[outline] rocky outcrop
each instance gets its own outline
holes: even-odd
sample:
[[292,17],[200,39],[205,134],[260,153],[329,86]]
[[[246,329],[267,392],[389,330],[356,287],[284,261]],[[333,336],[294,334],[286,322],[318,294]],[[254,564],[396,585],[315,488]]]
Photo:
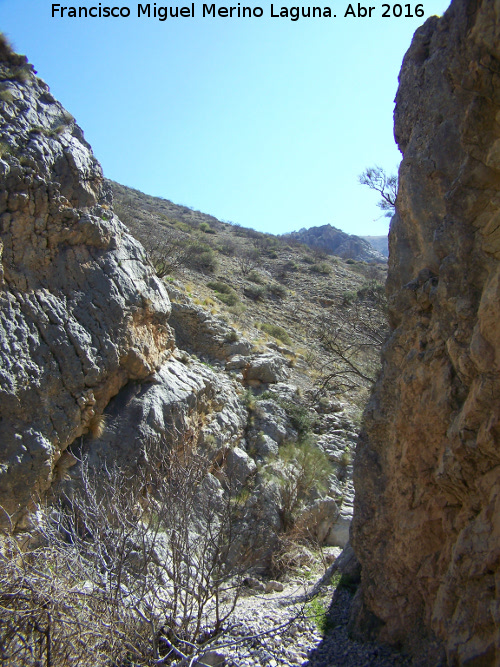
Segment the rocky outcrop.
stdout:
[[[247,413],[236,392],[236,385],[222,373],[216,373],[195,359],[180,361],[176,356],[184,356],[182,352],[177,351],[158,371],[142,382],[129,381],[108,404],[100,431],[97,436],[90,433],[78,442],[79,456],[83,453],[95,469],[101,469],[105,466],[111,467],[115,464],[133,470],[143,456],[144,444],[151,440],[164,441],[169,445],[176,442],[192,430],[195,442],[205,443],[213,452],[239,443],[247,421]],[[72,471],[72,476],[78,478],[78,468]]]
[[367,241],[380,253],[385,257],[388,258],[389,254],[388,239],[387,235],[383,236],[366,236],[360,237]]
[[122,224],[113,214],[108,189],[104,187],[101,168],[71,115],[54,99],[45,83],[38,78],[24,57],[12,53],[2,39],[0,46],[0,240],[1,252],[0,319],[0,436],[2,443],[0,474],[0,506],[16,523],[34,494],[44,492],[52,483],[57,462],[68,446],[83,434],[93,429],[109,400],[127,383],[149,377],[168,357],[174,341],[167,323],[170,307],[168,295],[146,259],[143,248],[127,234]]
[[308,229],[302,229],[297,232],[293,232],[286,236],[290,238],[310,246],[311,248],[321,250],[329,254],[333,254],[346,259],[350,258],[358,261],[377,262],[385,263],[387,260],[385,256],[371,245],[368,241],[361,237],[348,234],[336,228],[329,224],[316,227],[312,227]]
[[395,116],[395,135],[403,154],[396,214],[391,225],[388,289],[392,333],[383,355],[383,372],[365,414],[365,430],[358,447],[355,469],[356,498],[352,535],[353,545],[362,566],[362,580],[353,627],[356,632],[409,646],[418,654],[422,664],[498,665],[500,661],[500,610],[497,591],[500,578],[500,194],[500,22],[497,5],[490,1],[458,0],[441,19],[432,16],[416,33],[402,66]]
[[249,355],[252,346],[249,341],[241,337],[237,331],[223,320],[212,315],[203,308],[193,303],[191,299],[170,284],[167,288],[172,301],[172,310],[169,322],[175,333],[176,342],[179,347],[195,354],[204,360],[217,361],[221,362],[234,355]]

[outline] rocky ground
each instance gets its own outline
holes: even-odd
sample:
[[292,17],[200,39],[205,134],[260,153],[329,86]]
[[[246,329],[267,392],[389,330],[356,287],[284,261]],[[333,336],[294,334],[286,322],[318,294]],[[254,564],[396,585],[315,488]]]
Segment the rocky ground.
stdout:
[[285,584],[283,591],[261,592],[256,591],[245,593],[239,601],[229,631],[210,647],[210,651],[196,663],[200,667],[204,664],[231,667],[273,667],[295,665],[306,667],[408,667],[411,663],[407,656],[388,646],[372,643],[361,643],[348,637],[348,619],[354,593],[348,588],[331,584],[322,587],[318,595],[312,599],[307,596],[311,589],[303,579],[295,579]]

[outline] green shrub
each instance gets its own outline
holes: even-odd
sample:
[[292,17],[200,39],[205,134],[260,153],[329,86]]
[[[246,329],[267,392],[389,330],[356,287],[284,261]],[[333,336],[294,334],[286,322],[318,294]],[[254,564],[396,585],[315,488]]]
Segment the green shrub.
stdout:
[[8,103],[12,103],[15,99],[13,94],[11,90],[7,89],[4,89],[0,91],[0,100]]
[[301,510],[313,491],[325,491],[328,486],[328,481],[333,469],[325,453],[312,440],[308,439],[298,444],[288,443],[280,447],[279,455],[284,464],[283,471],[277,474],[277,480],[280,488],[281,504],[281,516],[285,530],[292,529]]
[[219,293],[224,294],[229,294],[234,291],[228,284],[222,281],[217,280],[215,281],[211,281],[207,283],[207,287]]
[[272,283],[267,286],[268,293],[277,298],[282,299],[286,298],[287,292],[286,288],[278,283]]
[[326,262],[321,262],[319,263],[313,264],[311,267],[311,271],[317,273],[321,275],[328,275],[332,272],[332,268],[330,264]]
[[231,257],[233,257],[236,253],[236,251],[237,247],[235,242],[230,239],[223,241],[220,247],[220,252],[226,256]]
[[248,280],[249,280],[257,284],[261,285],[265,284],[265,280],[263,276],[259,272],[254,269],[252,269],[248,274],[247,276]]
[[280,400],[279,403],[288,414],[291,424],[297,431],[300,439],[307,439],[307,436],[310,434],[315,423],[315,419],[311,414],[307,407],[293,402],[292,401]]
[[235,304],[229,307],[228,310],[230,313],[236,317],[239,317],[245,312],[246,308],[241,302],[239,299]]
[[217,298],[225,304],[229,306],[234,306],[240,302],[240,300],[236,292],[226,283],[222,281],[211,281],[206,285],[217,293]]
[[254,394],[250,388],[247,388],[244,392],[241,398],[243,403],[248,410],[252,412],[255,410],[256,404],[256,398]]
[[292,341],[289,335],[286,330],[282,327],[274,324],[265,322],[260,324],[260,329],[286,345],[291,345]]
[[185,233],[190,234],[192,230],[190,226],[186,223],[175,219],[174,224],[175,228]]
[[293,272],[297,271],[301,268],[300,267],[296,262],[292,260],[288,260],[288,261],[284,263],[283,268],[285,271],[289,271]]
[[235,307],[239,302],[240,304],[240,300],[237,294],[234,291],[228,294],[218,294],[216,297],[226,305],[230,307]]
[[244,293],[246,297],[255,301],[262,300],[265,298],[267,290],[264,286],[253,285],[249,285],[244,288]]
[[216,231],[212,229],[208,223],[206,222],[201,222],[199,225],[199,230],[205,233],[210,234],[216,234]]
[[234,330],[229,331],[225,338],[227,342],[235,342],[239,341],[240,337],[237,331],[233,329]]
[[24,64],[13,69],[13,74],[12,78],[20,82],[20,83],[24,83],[28,82],[32,74],[32,66],[28,64]]
[[349,306],[350,305],[356,300],[357,296],[357,292],[355,291],[345,291],[342,293],[342,297],[343,305]]
[[379,302],[385,298],[385,289],[384,285],[376,280],[372,279],[364,284],[357,292],[357,297],[360,299],[369,299],[373,301]]
[[350,451],[349,450],[345,450],[342,454],[339,461],[338,465],[342,467],[342,468],[346,468],[351,464],[352,460],[352,455]]
[[217,259],[216,254],[210,246],[199,242],[195,241],[187,245],[185,262],[187,266],[196,270],[207,272],[214,272],[217,268]]
[[0,158],[4,157],[6,155],[10,154],[10,155],[14,154],[14,150],[12,146],[11,146],[6,142],[1,140],[0,145]]
[[305,613],[307,618],[312,620],[321,634],[325,636],[331,625],[331,623],[328,617],[327,610],[321,598],[315,597],[305,605]]

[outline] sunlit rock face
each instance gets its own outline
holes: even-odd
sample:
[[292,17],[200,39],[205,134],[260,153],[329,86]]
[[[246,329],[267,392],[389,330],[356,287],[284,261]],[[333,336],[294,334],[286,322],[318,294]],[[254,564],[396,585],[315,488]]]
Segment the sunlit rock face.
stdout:
[[416,33],[402,66],[395,115],[395,137],[404,156],[401,166],[397,211],[391,226],[388,288],[392,333],[383,353],[383,371],[365,414],[365,427],[358,449],[355,470],[356,496],[352,540],[362,567],[362,581],[352,625],[354,632],[409,646],[425,664],[495,665],[500,663],[500,611],[497,587],[500,580],[500,175],[500,15],[498,2],[459,0],[441,18],[431,17]]
[[102,170],[72,116],[62,108],[23,57],[12,53],[2,39],[0,43],[0,338],[0,499],[3,523],[8,515],[18,523],[33,496],[48,490],[56,473],[56,464],[68,446],[91,428],[108,402],[127,382],[148,377],[168,358],[173,339],[167,321],[171,309],[167,293],[148,262],[140,244],[130,237],[113,213],[109,191],[103,185]]

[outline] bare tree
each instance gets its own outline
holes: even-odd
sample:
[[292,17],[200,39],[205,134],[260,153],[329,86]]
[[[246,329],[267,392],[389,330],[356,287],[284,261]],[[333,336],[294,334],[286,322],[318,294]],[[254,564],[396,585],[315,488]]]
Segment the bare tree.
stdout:
[[186,258],[186,243],[181,239],[174,236],[170,236],[162,239],[154,238],[141,238],[141,241],[148,253],[149,258],[159,278],[163,278],[167,275],[172,274],[178,271],[184,266]]
[[317,335],[323,347],[329,354],[328,365],[323,370],[319,384],[318,394],[324,393],[328,389],[338,392],[370,386],[375,382],[380,366],[380,354],[382,346],[388,334],[388,326],[386,316],[386,301],[383,286],[372,281],[353,295],[345,295],[342,303],[320,318],[317,328]]
[[398,186],[398,180],[396,175],[388,175],[380,166],[375,166],[366,169],[359,177],[359,182],[378,192],[381,198],[377,205],[384,213],[385,217],[392,217],[395,211]]
[[132,475],[116,467],[111,470],[92,471],[85,459],[81,464],[80,484],[57,504],[45,508],[40,505],[35,517],[37,544],[23,544],[12,531],[1,536],[0,563],[0,664],[10,667],[21,664],[30,667],[80,665],[166,664],[174,658],[200,655],[221,631],[235,608],[253,545],[236,533],[237,518],[242,509],[230,494],[231,485],[221,469],[216,471],[226,488],[211,473],[214,464],[198,449],[196,429],[187,429],[168,447],[161,441],[149,441],[144,448],[144,463]]

